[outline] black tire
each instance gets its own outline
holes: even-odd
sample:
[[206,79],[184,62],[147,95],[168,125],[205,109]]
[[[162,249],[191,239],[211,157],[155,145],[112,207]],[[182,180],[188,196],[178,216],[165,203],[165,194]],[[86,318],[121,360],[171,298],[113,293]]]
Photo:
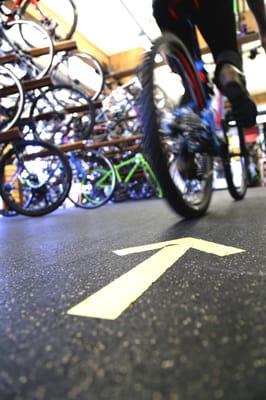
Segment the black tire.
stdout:
[[[140,75],[143,89],[141,99],[142,106],[141,117],[144,136],[144,151],[153,169],[156,174],[164,195],[171,207],[179,214],[187,218],[199,217],[205,214],[210,202],[212,193],[212,157],[206,152],[194,152],[189,155],[190,161],[184,160],[184,151],[182,142],[187,140],[183,131],[172,127],[176,124],[175,115],[179,109],[184,108],[183,104],[187,96],[195,108],[193,118],[199,119],[199,111],[206,106],[205,96],[189,55],[181,41],[171,34],[165,34],[155,42],[150,52],[146,55]],[[164,73],[169,71],[177,90],[181,93],[179,98],[177,93],[163,103],[167,108],[162,107],[162,103],[156,107],[156,93],[158,93],[158,86],[162,87],[163,93],[167,92],[165,85],[166,81]],[[193,174],[180,172],[180,158],[185,166],[189,166],[189,162],[193,161]],[[188,188],[193,187],[194,183],[202,188],[198,193],[198,200],[193,192],[189,193]],[[202,169],[201,177],[199,177],[196,165],[199,165]],[[173,90],[173,84],[168,85],[168,91]],[[189,67],[190,77],[185,69]],[[156,62],[160,54],[160,63]],[[164,122],[170,116],[170,121]],[[193,96],[196,88],[197,95]],[[161,73],[161,86],[159,79]],[[182,85],[179,89],[180,81]]]
[[[248,164],[249,162],[248,153],[245,142],[243,129],[237,127],[231,128],[228,125],[225,129],[225,136],[227,147],[227,155],[223,160],[224,170],[229,192],[232,197],[236,200],[242,200],[245,196],[247,190],[248,182]],[[230,144],[230,136],[234,142]],[[231,134],[234,129],[234,135]]]
[[64,154],[57,148],[49,144],[36,141],[27,141],[19,140],[12,142],[12,147],[8,152],[4,154],[0,162],[0,194],[8,207],[23,215],[35,217],[47,214],[55,210],[63,203],[69,192],[71,186],[72,174],[68,160]]
[[67,85],[57,85],[43,91],[35,100],[32,104],[29,115],[31,128],[36,138],[58,145],[64,143],[72,142],[80,140],[88,139],[91,135],[95,121],[95,112],[93,102],[83,93],[77,89]]
[[[64,0],[65,4],[61,6],[65,9],[68,8],[72,16],[71,17],[69,25],[67,29],[61,27],[60,21],[54,21],[49,18],[47,19],[40,17],[40,22],[43,26],[56,41],[62,40],[66,40],[71,39],[76,29],[78,20],[78,15],[77,10],[75,4],[73,0]],[[31,7],[31,2],[28,0],[24,2],[19,13],[22,17],[28,12]],[[42,4],[41,6],[42,1],[39,0],[39,6],[41,10]]]
[[85,150],[77,150],[69,153],[69,158],[73,173],[72,186],[69,195],[69,199],[78,207],[85,209],[92,209],[97,208],[107,203],[112,196],[116,185],[116,176],[114,168],[109,159],[102,155],[97,153]]

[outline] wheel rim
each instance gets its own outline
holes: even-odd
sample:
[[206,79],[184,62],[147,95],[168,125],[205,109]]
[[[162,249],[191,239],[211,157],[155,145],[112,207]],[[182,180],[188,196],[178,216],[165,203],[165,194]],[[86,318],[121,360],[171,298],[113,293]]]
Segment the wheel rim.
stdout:
[[[22,20],[16,20],[8,23],[8,29],[5,34],[11,42],[14,42],[14,49],[19,57],[21,70],[23,74],[28,74],[32,78],[39,79],[48,74],[52,65],[54,52],[54,48],[52,40],[47,31],[39,24],[32,21]],[[43,47],[47,47],[49,52],[45,55],[41,55],[37,57],[29,57],[29,51],[37,48],[41,48]]]

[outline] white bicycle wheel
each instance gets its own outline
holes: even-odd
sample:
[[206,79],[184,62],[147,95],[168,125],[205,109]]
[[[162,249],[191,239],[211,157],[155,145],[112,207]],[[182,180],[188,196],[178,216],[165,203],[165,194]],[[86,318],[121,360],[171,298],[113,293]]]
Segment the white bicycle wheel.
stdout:
[[4,132],[13,127],[19,118],[23,110],[24,104],[24,92],[21,84],[19,80],[14,73],[4,66],[0,66],[0,132]]
[[94,101],[97,99],[102,91],[104,84],[104,73],[101,65],[98,60],[89,53],[78,51],[74,51],[66,54],[57,61],[51,71],[51,76],[55,83],[61,83],[70,84],[82,91]]
[[[0,49],[7,53],[14,52],[17,57],[17,63],[19,63],[22,75],[26,73],[31,78],[39,79],[48,74],[52,65],[54,53],[54,47],[53,42],[48,32],[39,24],[32,21],[22,20],[15,20],[5,24],[5,29],[2,30],[3,38]],[[38,53],[37,49],[42,49],[44,48],[47,50]]]

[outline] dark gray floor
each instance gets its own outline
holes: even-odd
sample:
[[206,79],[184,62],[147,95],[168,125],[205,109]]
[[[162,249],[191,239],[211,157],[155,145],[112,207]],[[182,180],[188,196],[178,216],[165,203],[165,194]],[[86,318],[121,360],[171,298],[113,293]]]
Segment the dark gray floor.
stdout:
[[[75,209],[58,211],[40,219],[21,217],[0,220],[0,396],[1,400],[194,400],[266,400],[266,189],[251,189],[244,202],[234,203],[226,192],[216,192],[208,215],[197,221],[183,221],[169,210],[163,201],[156,200],[133,203],[123,203],[88,212]],[[146,252],[118,258],[112,250],[186,237],[190,236],[245,249],[247,252],[223,258],[193,250],[189,251],[117,320],[111,321],[66,315],[68,309],[147,258]]]

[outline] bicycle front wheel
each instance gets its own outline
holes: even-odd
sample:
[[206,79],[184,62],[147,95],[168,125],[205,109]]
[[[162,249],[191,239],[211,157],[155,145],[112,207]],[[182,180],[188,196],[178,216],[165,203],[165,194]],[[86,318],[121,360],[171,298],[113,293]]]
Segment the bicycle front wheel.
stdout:
[[114,168],[111,162],[105,156],[86,150],[77,150],[70,153],[69,158],[73,173],[72,186],[69,195],[69,199],[77,206],[86,209],[90,209],[97,208],[107,203],[110,198],[111,198],[115,188],[116,182],[116,177]]
[[50,144],[33,141],[20,140],[12,142],[12,147],[2,158],[0,164],[0,194],[8,207],[23,215],[30,216],[41,216],[50,213],[60,206],[68,195],[70,189],[72,177],[71,169],[67,159],[63,153],[57,148]]
[[141,105],[142,103],[141,116],[144,138],[144,151],[157,177],[165,197],[172,208],[181,215],[187,218],[203,216],[209,205],[212,193],[212,157],[202,147],[198,141],[199,133],[202,134],[202,124],[200,116],[200,112],[206,105],[205,97],[191,58],[181,41],[171,34],[165,34],[156,41],[150,52],[146,55],[141,73],[142,86]]

